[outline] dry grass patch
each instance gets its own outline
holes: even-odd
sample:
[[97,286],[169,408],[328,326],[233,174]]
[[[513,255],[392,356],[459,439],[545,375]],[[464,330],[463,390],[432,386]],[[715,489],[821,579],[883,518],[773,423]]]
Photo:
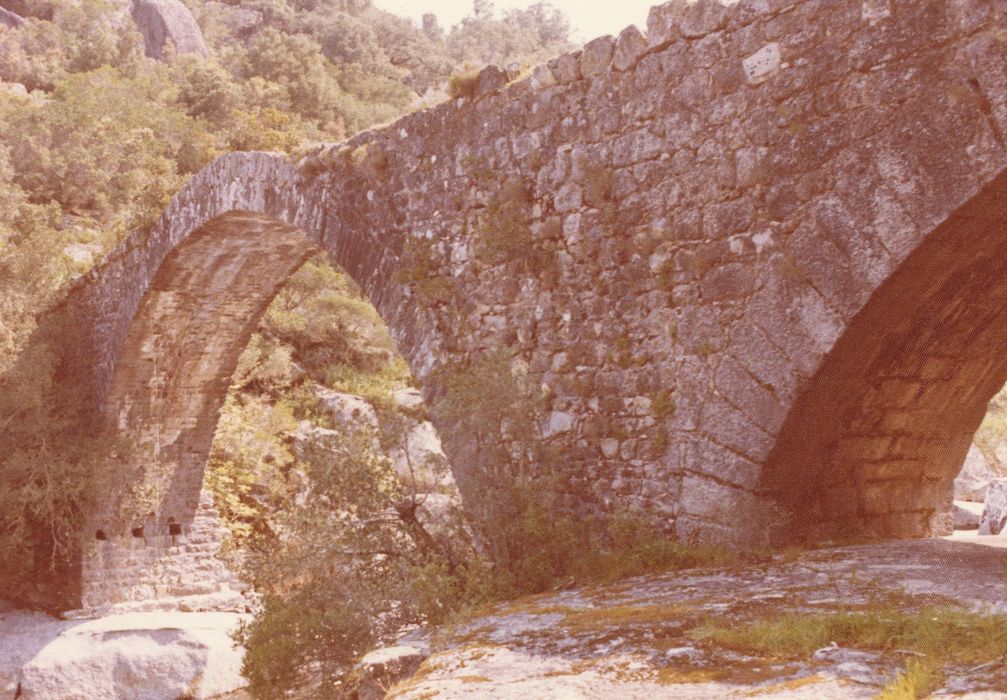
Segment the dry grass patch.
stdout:
[[915,659],[911,659],[904,670],[899,672],[892,681],[885,685],[875,700],[915,700],[926,697],[941,685],[941,673],[928,664]]
[[708,622],[690,631],[689,636],[695,640],[738,651],[777,658],[804,657],[834,642],[840,646],[884,652],[911,651],[945,663],[984,663],[1007,655],[1007,615],[983,615],[946,605],[913,611],[887,606],[875,606],[864,610],[806,614],[792,613],[742,624],[734,622]]

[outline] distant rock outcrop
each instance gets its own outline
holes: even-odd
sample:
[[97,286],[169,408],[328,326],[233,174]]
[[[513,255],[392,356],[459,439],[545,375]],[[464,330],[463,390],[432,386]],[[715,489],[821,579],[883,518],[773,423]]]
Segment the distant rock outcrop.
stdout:
[[978,535],[1000,535],[1007,521],[1007,479],[995,479],[990,482],[987,490],[985,503],[978,529]]
[[[456,486],[436,430],[429,421],[415,417],[423,408],[423,399],[417,390],[403,387],[393,392],[392,400],[403,414],[400,441],[396,446],[382,448],[378,436],[382,426],[378,413],[373,405],[364,397],[335,391],[321,386],[315,386],[314,393],[334,424],[335,430],[314,426],[303,420],[292,435],[295,453],[302,457],[306,449],[321,448],[338,442],[350,432],[361,431],[374,434],[372,444],[375,450],[387,457],[398,476],[427,497],[428,510],[444,511],[457,496]],[[440,503],[434,495],[445,495],[448,503]]]
[[4,9],[22,18],[33,17],[46,20],[51,20],[53,16],[55,8],[55,2],[32,2],[29,0],[0,0],[0,8]]
[[983,453],[974,443],[969,450],[961,470],[954,482],[954,498],[958,500],[982,503],[985,498],[987,488],[991,481],[998,476],[991,468]]
[[19,28],[25,21],[22,17],[7,9],[0,7],[0,26],[5,26],[11,28]]
[[977,530],[980,524],[984,504],[961,500],[954,500],[952,512],[954,530]]
[[199,27],[190,11],[180,0],[134,0],[131,11],[132,16],[144,40],[146,56],[159,60],[164,57],[166,45],[169,40],[178,54],[198,54],[205,57],[209,53]]

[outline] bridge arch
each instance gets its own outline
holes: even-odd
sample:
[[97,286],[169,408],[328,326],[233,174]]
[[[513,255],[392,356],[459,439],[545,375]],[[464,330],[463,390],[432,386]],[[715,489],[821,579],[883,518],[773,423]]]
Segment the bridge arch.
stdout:
[[953,484],[991,397],[1007,383],[1007,201],[1007,172],[1002,173],[936,227],[875,291],[850,322],[790,410],[766,462],[762,483],[771,497],[780,501],[789,517],[783,524],[787,537],[805,540],[912,537],[927,534],[950,534]]
[[[506,347],[543,389],[543,437],[563,450],[562,479],[585,508],[646,510],[682,539],[700,537],[739,545],[861,529],[883,536],[920,536],[943,531],[942,511],[964,443],[1005,370],[993,351],[1000,339],[998,236],[1007,152],[1007,10],[996,0],[937,3],[838,2],[675,2],[653,8],[646,38],[637,30],[595,40],[507,85],[500,70],[483,76],[474,97],[452,101],[293,161],[270,154],[229,154],[206,167],[176,196],[158,225],[136,234],[69,293],[80,334],[67,340],[69,373],[99,407],[112,397],[132,324],[159,269],[192,232],[224,215],[245,211],[300,230],[348,271],[385,319],[404,357],[429,393],[435,371],[494,348]],[[442,293],[423,300],[403,252],[409,240],[427,241],[432,255],[419,272]],[[457,469],[469,466],[452,457],[465,438],[446,434],[445,449]],[[301,252],[295,245],[277,264],[290,264]]]

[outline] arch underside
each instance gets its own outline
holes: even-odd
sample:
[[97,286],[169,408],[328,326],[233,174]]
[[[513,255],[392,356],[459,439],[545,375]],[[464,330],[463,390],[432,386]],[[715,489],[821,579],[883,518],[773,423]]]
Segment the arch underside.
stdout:
[[231,212],[215,218],[193,232],[164,261],[145,294],[123,344],[105,404],[105,414],[112,429],[132,440],[132,459],[144,475],[145,485],[157,487],[161,504],[160,520],[191,521],[198,504],[206,461],[234,369],[259,320],[286,280],[319,248],[297,228],[265,215],[246,212]]
[[777,541],[838,539],[863,536],[889,538],[949,534],[953,482],[991,398],[1007,381],[1007,174],[1001,174],[929,235],[882,285],[850,323],[792,408],[766,463],[761,486],[786,512],[786,525],[772,537]]

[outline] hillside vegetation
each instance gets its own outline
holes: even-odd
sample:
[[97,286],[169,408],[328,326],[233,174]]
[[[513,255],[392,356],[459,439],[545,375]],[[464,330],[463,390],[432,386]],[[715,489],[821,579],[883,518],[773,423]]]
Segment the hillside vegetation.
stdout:
[[[168,54],[163,62],[150,59],[124,0],[3,0],[0,4],[29,19],[17,30],[0,26],[0,206],[0,435],[9,448],[0,458],[5,475],[0,491],[0,547],[24,563],[4,577],[0,596],[34,601],[36,580],[72,551],[75,528],[104,484],[121,480],[126,467],[112,458],[116,445],[89,439],[69,388],[56,381],[53,355],[40,337],[29,357],[21,352],[43,313],[71,279],[87,272],[131,230],[152,223],[189,176],[222,152],[256,149],[291,152],[313,141],[336,141],[355,131],[394,118],[434,98],[452,74],[485,62],[531,61],[567,46],[567,26],[563,17],[544,4],[497,17],[482,3],[461,24],[446,31],[430,17],[422,27],[372,7],[369,1],[250,0],[226,3],[185,0],[207,39],[208,57]],[[75,329],[47,329],[54,343]],[[250,25],[233,22],[235,11],[255,19]],[[305,333],[332,321],[323,313]]]
[[[422,27],[373,7],[368,0],[248,0],[226,3],[186,0],[202,29],[212,56],[174,56],[161,63],[145,57],[141,37],[127,14],[128,3],[110,0],[80,0],[79,4],[49,0],[5,0],[3,4],[30,17],[17,31],[0,27],[0,224],[0,371],[7,368],[38,313],[67,279],[88,269],[130,230],[153,221],[186,178],[220,153],[236,150],[292,151],[311,141],[337,141],[361,129],[390,120],[437,97],[452,74],[487,63],[530,63],[563,50],[568,45],[568,26],[561,14],[543,4],[497,17],[480,1],[471,16],[446,32],[430,16]],[[236,26],[227,19],[234,10],[247,10],[260,20],[252,26]]]

